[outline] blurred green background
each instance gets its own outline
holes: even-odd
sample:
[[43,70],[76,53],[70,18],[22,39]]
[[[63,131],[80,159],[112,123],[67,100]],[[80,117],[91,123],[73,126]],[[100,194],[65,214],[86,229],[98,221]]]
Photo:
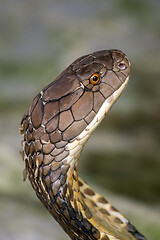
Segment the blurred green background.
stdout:
[[123,50],[131,60],[132,66],[132,73],[128,87],[102,123],[94,133],[84,149],[80,165],[80,175],[92,186],[101,193],[129,218],[136,227],[151,240],[160,240],[160,234],[160,95],[160,0],[120,0],[110,1],[102,0],[98,1],[94,0],[45,0],[26,0],[2,0],[0,6],[0,240],[33,240],[42,239],[63,240],[68,238],[37,199],[28,181],[22,182],[23,163],[19,153],[21,149],[21,138],[18,130],[22,115],[26,111],[35,95],[46,85],[50,82],[65,68],[78,57],[97,50],[114,48]]

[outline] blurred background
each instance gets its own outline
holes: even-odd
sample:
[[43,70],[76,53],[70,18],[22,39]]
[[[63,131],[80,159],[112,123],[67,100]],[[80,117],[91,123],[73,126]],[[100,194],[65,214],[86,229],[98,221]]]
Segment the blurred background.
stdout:
[[29,181],[23,182],[22,177],[23,164],[19,152],[21,148],[21,138],[18,130],[22,116],[29,106],[35,95],[45,86],[49,83],[76,58],[83,55],[97,50],[114,48],[123,50],[131,60],[132,66],[132,74],[127,88],[105,119],[92,136],[84,149],[80,163],[80,175],[92,186],[128,217],[135,226],[150,240],[160,240],[160,234],[160,107],[160,0],[120,0],[110,1],[102,0],[98,1],[94,0],[40,0],[36,1],[26,0],[1,0],[0,9],[0,240],[39,240],[43,239],[50,240],[62,240],[69,239],[37,199],[30,185]]

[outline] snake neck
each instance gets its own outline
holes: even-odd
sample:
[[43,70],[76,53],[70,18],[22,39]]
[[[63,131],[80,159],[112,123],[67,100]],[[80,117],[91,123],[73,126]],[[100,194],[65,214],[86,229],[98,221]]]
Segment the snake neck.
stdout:
[[[88,138],[72,142],[64,148],[68,155],[63,160],[57,161],[53,161],[47,165],[41,163],[41,153],[37,153],[33,159],[36,163],[34,168],[30,158],[24,155],[26,167],[24,174],[27,174],[32,185],[38,197],[55,219],[73,240],[94,240],[98,239],[105,240],[115,240],[119,239],[128,240],[137,240],[131,232],[136,232],[135,228],[129,224],[128,220],[114,208],[101,196],[93,191],[83,180],[78,177],[78,163],[80,154],[84,145]],[[46,157],[48,159],[51,154],[42,156],[45,164]],[[45,151],[50,143],[45,142]],[[130,232],[128,230],[129,226],[130,228]],[[67,227],[71,225],[71,228]],[[124,234],[125,231],[126,237]]]

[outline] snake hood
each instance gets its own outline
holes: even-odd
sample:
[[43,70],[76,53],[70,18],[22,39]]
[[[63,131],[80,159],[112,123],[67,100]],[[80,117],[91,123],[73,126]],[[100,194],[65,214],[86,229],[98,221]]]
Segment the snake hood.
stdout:
[[130,72],[130,64],[125,54],[118,50],[102,50],[79,58],[75,61],[35,97],[29,109],[22,119],[20,130],[23,136],[23,158],[25,162],[24,176],[24,180],[28,177],[38,197],[56,220],[70,237],[73,240],[94,240],[98,239],[105,240],[126,240],[145,239],[129,222],[125,217],[114,208],[101,196],[93,191],[83,180],[78,177],[78,161],[82,150],[91,133],[97,127],[113,104],[121,94],[127,84]]

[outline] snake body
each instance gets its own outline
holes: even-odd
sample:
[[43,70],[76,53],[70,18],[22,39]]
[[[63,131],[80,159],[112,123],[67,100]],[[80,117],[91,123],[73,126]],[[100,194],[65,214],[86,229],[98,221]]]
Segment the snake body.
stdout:
[[44,205],[72,240],[94,240],[98,239],[105,240],[133,240],[137,239],[145,240],[146,238],[136,230],[134,226],[104,198],[92,190],[83,180],[78,177],[78,162],[82,149],[90,135],[103,119],[105,115],[123,91],[128,82],[130,71],[130,62],[124,53],[118,50],[104,50],[89,54],[79,58],[68,67],[52,82],[39,93],[34,99],[29,109],[22,119],[20,131],[23,136],[23,158],[25,162],[24,176],[24,180],[28,177],[38,197]]

